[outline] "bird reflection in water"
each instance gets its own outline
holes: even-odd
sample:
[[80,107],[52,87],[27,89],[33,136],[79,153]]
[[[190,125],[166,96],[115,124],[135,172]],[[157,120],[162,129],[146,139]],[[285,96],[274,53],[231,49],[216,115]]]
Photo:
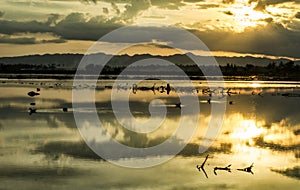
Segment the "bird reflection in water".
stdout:
[[200,166],[198,165],[196,166],[199,171],[203,171],[204,175],[205,173],[206,178],[208,178],[208,176],[204,168],[204,166],[207,160],[209,155],[207,155],[204,161]]
[[224,167],[215,167],[214,170],[214,174],[217,175],[216,171],[218,170],[222,170],[226,171],[231,172],[231,167],[230,169],[231,165],[230,163],[228,166]]
[[252,170],[253,166],[254,163],[253,163],[248,167],[240,169],[236,169],[239,171],[241,171],[245,172],[250,173],[253,175],[254,174]]

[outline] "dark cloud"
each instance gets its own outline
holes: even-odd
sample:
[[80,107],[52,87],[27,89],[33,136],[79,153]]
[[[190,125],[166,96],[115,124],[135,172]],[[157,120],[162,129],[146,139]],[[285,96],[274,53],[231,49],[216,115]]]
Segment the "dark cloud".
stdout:
[[126,9],[124,13],[122,14],[121,18],[125,20],[126,21],[130,21],[140,13],[143,11],[147,10],[151,6],[151,2],[147,0],[131,0],[131,3],[126,5],[125,7]]
[[103,8],[103,12],[104,14],[108,14],[109,12],[108,8],[104,7],[106,8]]
[[288,168],[284,170],[276,169],[271,169],[271,171],[276,172],[288,177],[294,178],[300,180],[300,166],[296,166],[293,168]]
[[273,18],[271,17],[267,18],[261,20],[263,21],[269,23],[273,22]]
[[221,6],[218,4],[198,4],[200,5],[196,5],[201,9],[206,9],[213,8],[217,8]]
[[[49,142],[37,148],[33,153],[42,153],[46,155],[51,158],[56,157],[62,155],[67,155],[76,158],[98,160],[105,160],[91,150],[86,143],[82,141],[78,142],[62,141],[55,141],[53,142]],[[145,136],[135,141],[131,140],[134,136],[127,138],[128,142],[122,142],[122,143],[136,148],[136,145],[141,146],[141,143],[147,143],[147,146],[154,146],[161,143],[165,141],[165,138],[159,139],[161,138],[154,139],[149,141]],[[199,156],[199,144],[189,143],[178,155],[186,157]],[[217,147],[210,147],[207,151],[208,154],[221,153],[227,154],[231,153],[232,144],[228,143],[229,144],[222,144]],[[171,154],[173,148],[179,146],[180,142],[174,141],[176,142],[169,143],[166,150],[162,152],[163,155],[167,155]],[[115,157],[111,158],[112,159],[129,158],[140,157],[144,155],[125,154],[127,153],[121,154],[116,153]],[[109,142],[101,143],[101,146],[109,146],[114,147]],[[158,154],[153,152],[153,156]]]
[[53,180],[58,181],[56,180],[62,177],[73,177],[81,175],[85,174],[84,173],[77,169],[70,168],[66,167],[48,167],[50,168],[44,167],[31,167],[11,166],[1,166],[0,171],[0,177],[3,178],[10,178],[17,179],[15,178],[42,179]]
[[291,145],[287,146],[282,145],[273,143],[265,142],[263,137],[259,137],[255,138],[255,145],[259,147],[264,148],[270,149],[276,151],[295,151],[300,149],[300,144]]
[[201,31],[195,30],[191,31],[196,35],[208,46],[210,50],[219,51],[230,51],[244,53],[258,53],[270,55],[287,56],[295,57],[299,57],[300,41],[300,32],[290,30],[284,27],[280,24],[271,22],[264,26],[251,27],[247,28],[241,33],[228,32],[220,30]]
[[206,1],[204,0],[182,0],[185,2],[192,3],[196,3]]
[[4,37],[0,37],[0,43],[4,43],[17,44],[36,44],[36,39],[34,38],[12,38],[5,36]]
[[37,148],[34,152],[37,153],[43,153],[49,156],[55,157],[55,156],[64,154],[65,155],[71,156],[75,158],[94,159],[101,159],[100,157],[89,148],[85,142],[68,142],[59,141],[55,142],[49,142],[44,145]]
[[48,22],[41,22],[35,21],[23,22],[8,20],[0,20],[0,33],[10,35],[18,33],[43,33],[50,32],[52,31],[51,27],[46,23]]
[[97,0],[80,0],[81,2],[86,3],[92,3],[96,4],[97,2]]
[[43,40],[37,40],[36,38],[32,37],[24,37],[12,38],[8,36],[0,36],[0,43],[18,44],[31,44],[48,43],[63,43],[67,41],[63,39],[59,39]]
[[223,13],[227,15],[233,16],[234,14],[230,11],[224,11]]
[[235,0],[222,0],[222,3],[227,4],[231,4],[235,3]]
[[261,11],[265,11],[265,8],[270,5],[274,5],[288,2],[293,2],[297,4],[299,4],[300,2],[300,0],[249,0],[248,3],[250,4],[255,2],[257,3],[254,9],[254,10]]
[[[19,33],[51,33],[62,38],[59,40],[48,40],[48,42],[54,42],[58,43],[64,42],[63,39],[88,40],[96,40],[105,34],[123,25],[119,24],[114,20],[108,20],[104,17],[99,16],[87,19],[84,14],[80,13],[71,13],[59,22],[57,24],[57,20],[60,16],[55,14],[49,16],[48,20],[46,22],[30,21],[26,22],[5,20],[0,20],[0,33],[8,35],[11,35]],[[19,38],[18,40],[9,38],[9,39],[5,38],[1,40],[3,41],[10,42],[14,43],[18,41],[20,42],[35,43],[33,38]],[[47,42],[46,40],[41,42]]]
[[295,18],[300,19],[300,12],[298,12],[295,14]]
[[37,41],[37,43],[65,43],[66,41],[66,40],[59,38],[61,39],[57,39],[45,40]]
[[[200,38],[211,50],[218,51],[231,51],[243,53],[258,53],[272,55],[284,56],[299,57],[300,41],[300,33],[295,31],[290,30],[277,23],[273,22],[272,18],[268,18],[263,21],[269,23],[265,26],[259,26],[250,28],[246,28],[242,33],[235,33],[231,31],[217,30],[219,29],[205,31],[189,30]],[[48,17],[47,21],[43,22],[39,21],[23,21],[0,20],[0,34],[13,35],[19,33],[49,33],[59,37],[59,39],[51,42],[61,43],[65,41],[62,40],[97,40],[104,35],[116,29],[125,25],[118,18],[108,19],[103,16],[99,16],[88,18],[84,13],[71,13],[59,21],[59,15],[53,14]],[[123,35],[127,37],[125,41],[116,40],[115,42],[127,42],[125,43],[136,42],[150,42],[154,39],[160,40],[164,40],[159,33],[155,34],[156,38],[143,39],[141,40],[139,36],[145,36],[145,29],[141,31],[138,26],[133,40],[132,32]],[[2,39],[2,43],[18,43],[37,43],[32,39],[6,39]],[[124,14],[128,19],[137,14],[136,11],[141,10],[138,5],[131,6],[126,9],[131,10]],[[195,47],[185,41],[183,36],[173,36],[174,40],[184,42],[186,50],[191,50]],[[157,32],[157,30],[153,30],[149,27],[146,32],[150,33]],[[160,31],[164,31],[166,28],[160,28]],[[231,12],[226,12],[226,14],[231,15]],[[144,4],[144,9],[148,8]],[[45,43],[47,41],[41,41],[41,43]],[[115,9],[118,10],[116,5]]]
[[296,130],[294,132],[295,135],[300,135],[300,129]]
[[57,24],[57,20],[61,17],[60,16],[59,14],[50,14],[48,18],[46,23],[44,24],[49,25],[53,25]]
[[118,7],[115,3],[111,2],[111,5],[112,7],[115,11],[118,16],[120,13],[120,11]]
[[57,35],[62,37],[63,39],[88,40],[97,40],[104,35],[117,28],[123,26],[115,21],[116,20],[107,20],[106,18],[99,16],[94,17],[90,19],[86,19],[84,14],[80,13],[72,13],[66,17],[52,28],[52,32]]
[[267,5],[262,1],[259,0],[257,3],[257,4],[254,8],[254,10],[259,11],[264,11]]

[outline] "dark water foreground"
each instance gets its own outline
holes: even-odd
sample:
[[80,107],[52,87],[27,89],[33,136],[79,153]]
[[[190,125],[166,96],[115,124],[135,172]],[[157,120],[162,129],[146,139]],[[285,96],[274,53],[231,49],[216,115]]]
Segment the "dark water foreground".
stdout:
[[[164,164],[144,169],[132,169],[116,166],[103,160],[86,146],[79,133],[74,120],[72,104],[72,90],[84,89],[88,91],[96,88],[95,97],[95,105],[105,128],[116,140],[128,146],[139,148],[158,145],[171,136],[176,128],[181,116],[181,110],[175,105],[179,103],[178,93],[171,89],[169,93],[160,86],[166,87],[166,83],[159,81],[146,81],[136,87],[128,86],[126,80],[119,88],[119,93],[131,90],[130,101],[131,113],[140,120],[147,120],[149,116],[148,108],[150,100],[159,99],[167,106],[168,115],[160,127],[153,132],[146,134],[134,133],[123,128],[115,118],[110,103],[112,81],[105,80],[99,81],[97,87],[87,85],[72,87],[72,81],[42,80],[2,80],[0,86],[0,189],[273,189],[298,189],[300,184],[300,166],[299,162],[300,152],[300,82],[278,82],[242,81],[226,82],[226,89],[221,89],[216,85],[213,91],[208,91],[205,81],[193,81],[198,91],[180,91],[185,97],[195,93],[199,98],[200,114],[197,130],[187,146],[174,158]],[[198,154],[198,149],[211,117],[211,106],[225,101],[227,108],[220,134],[208,151],[203,154]],[[134,162],[142,159],[128,155],[114,158]],[[208,153],[209,155],[204,167],[208,178],[195,167],[202,164]],[[82,98],[82,109],[93,103],[93,100]],[[252,173],[237,170],[253,164]],[[215,167],[223,168],[231,164],[231,172],[224,170],[213,171]],[[219,94],[221,99],[212,101],[210,95]],[[32,90],[40,95],[31,97],[26,94]],[[94,127],[87,118],[86,125]],[[30,113],[29,108],[35,110]],[[158,156],[165,156],[166,152]],[[189,115],[183,116],[189,118]]]

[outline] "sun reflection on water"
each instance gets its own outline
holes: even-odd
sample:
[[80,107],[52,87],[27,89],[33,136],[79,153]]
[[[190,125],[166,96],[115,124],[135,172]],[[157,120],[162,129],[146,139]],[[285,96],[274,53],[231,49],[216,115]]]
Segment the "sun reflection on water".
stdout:
[[259,127],[258,126],[256,121],[254,120],[243,120],[237,122],[237,127],[233,129],[232,135],[231,133],[232,138],[243,139],[250,139],[259,136],[265,132],[265,131],[263,128]]

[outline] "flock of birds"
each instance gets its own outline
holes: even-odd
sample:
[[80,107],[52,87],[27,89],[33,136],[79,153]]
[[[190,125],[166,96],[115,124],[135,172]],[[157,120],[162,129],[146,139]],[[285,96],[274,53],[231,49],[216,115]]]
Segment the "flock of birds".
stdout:
[[[165,85],[160,85],[160,86],[155,83],[151,87],[143,86],[139,86],[136,84],[130,85],[127,83],[125,84],[120,84],[116,86],[116,90],[130,90],[134,95],[139,91],[152,91],[155,95],[156,92],[161,93],[165,93],[170,94],[170,92],[175,91],[178,93],[202,93],[202,95],[209,97],[205,101],[205,103],[210,104],[214,103],[214,99],[221,99],[227,96],[229,97],[233,95],[237,95],[241,93],[231,88],[227,89],[223,87],[207,88],[199,88],[197,89],[189,87],[183,86],[185,87],[180,87],[174,88],[168,83]],[[86,88],[90,88],[88,87],[99,89],[112,89],[114,86],[108,86],[96,88],[96,86],[82,85],[77,86],[71,86],[75,89]],[[286,97],[300,97],[300,94],[292,93],[279,93],[271,95],[278,95]],[[28,92],[28,96],[33,97],[40,95],[40,88],[37,88],[36,91],[32,91]],[[37,109],[35,107],[35,103],[30,103],[31,107],[29,109],[29,115],[36,113]],[[262,91],[259,92],[253,91],[251,93],[252,96],[258,96],[263,97]],[[48,86],[50,88],[56,87],[60,88],[62,84],[58,83],[57,84]],[[183,105],[181,103],[177,103],[174,105],[176,109],[177,108],[181,109]],[[235,103],[230,99],[228,102],[229,105],[233,105]],[[62,108],[63,112],[67,112],[69,108]],[[39,85],[45,85],[43,82]]]
[[[35,102],[31,102],[30,105],[32,107],[29,107],[29,115],[31,115],[35,113],[37,113],[36,103]],[[36,88],[36,93],[35,91],[31,91],[26,94],[31,97],[39,96],[40,95],[39,91],[40,93],[40,88]],[[64,108],[66,107],[62,108],[63,113],[64,112],[68,112],[68,108]]]
[[[208,177],[208,176],[204,168],[204,166],[209,156],[210,155],[207,155],[204,161],[201,165],[197,165],[196,168],[200,171],[198,172],[202,171],[205,175],[207,179]],[[213,171],[216,176],[217,174],[217,170],[223,170],[225,171],[230,172],[233,170],[229,167],[231,167],[231,164],[227,165],[229,166],[223,167],[214,167],[214,170]],[[239,171],[250,173],[253,175],[254,174],[252,170],[253,166],[254,163],[253,163],[248,167],[236,169]]]
[[[29,115],[31,115],[35,113],[36,113],[37,109],[35,107],[36,103],[34,102],[30,103],[31,108],[30,106],[29,108]],[[39,91],[40,93],[40,88],[37,88],[36,91],[38,92],[32,91],[28,92],[27,95],[31,97],[34,97],[40,95]]]
[[[205,95],[210,97],[205,101],[209,104],[213,103],[212,99],[211,98],[214,94],[214,96],[218,96],[221,98],[227,95],[228,96],[234,95],[239,93],[232,90],[231,88],[227,89],[219,87],[214,89],[206,88],[201,89],[196,89],[187,87],[183,87],[175,89],[171,87],[169,83],[164,86],[165,85],[158,86],[157,87],[155,82],[152,87],[139,86],[135,84],[134,83],[131,87],[127,85],[119,85],[117,86],[117,90],[131,90],[133,94],[135,94],[139,91],[153,91],[153,93],[157,92],[162,93],[166,93],[169,95],[171,91],[176,91],[187,93],[201,93]],[[34,106],[36,106],[34,102],[32,102],[31,104],[30,102],[29,115],[31,115],[37,112],[37,108]],[[36,88],[36,91],[31,91],[26,94],[31,97],[39,96],[40,94],[40,88]],[[175,107],[181,109],[182,107],[181,103],[177,103],[176,102]],[[254,92],[252,92],[252,95],[257,95],[262,96],[261,92],[257,94]],[[68,108],[62,108],[63,113],[64,112],[68,112]],[[233,105],[234,101],[228,101],[229,105]],[[61,86],[61,84],[55,84],[55,88]],[[105,88],[112,89],[112,86],[105,86]],[[53,88],[52,84],[49,88]],[[43,85],[43,83],[40,84]]]

